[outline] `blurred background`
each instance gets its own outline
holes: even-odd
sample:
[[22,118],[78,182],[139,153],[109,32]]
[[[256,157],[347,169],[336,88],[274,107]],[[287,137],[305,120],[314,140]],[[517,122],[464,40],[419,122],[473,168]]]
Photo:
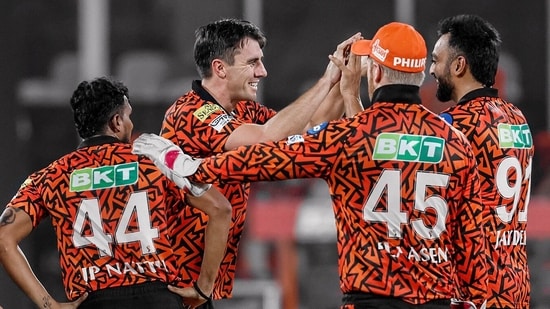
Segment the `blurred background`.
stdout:
[[[550,227],[544,222],[550,213],[550,98],[548,85],[550,44],[549,24],[550,0],[465,0],[457,1],[437,0],[339,1],[327,0],[273,1],[251,0],[206,0],[198,1],[164,0],[3,0],[0,4],[1,41],[0,56],[1,143],[0,166],[3,171],[0,189],[0,200],[7,203],[27,175],[75,148],[78,142],[68,102],[71,94],[81,80],[104,75],[114,76],[129,86],[136,132],[158,132],[165,109],[179,96],[189,90],[191,80],[198,78],[193,62],[194,31],[198,26],[223,17],[245,18],[259,25],[268,37],[264,62],[270,75],[260,83],[260,102],[279,110],[293,100],[321,75],[336,45],[359,30],[368,38],[383,24],[396,20],[412,24],[424,35],[430,52],[435,42],[437,22],[442,18],[459,13],[473,13],[488,19],[500,32],[503,42],[497,85],[502,96],[517,104],[525,113],[535,138],[536,154],[532,178],[533,194],[529,208],[528,246],[532,280],[532,308],[550,308]],[[341,296],[338,283],[334,220],[325,183],[315,180],[294,180],[271,183],[255,183],[249,206],[249,217],[239,259],[238,276],[234,299],[217,303],[217,308],[254,308],[275,309],[338,308]],[[49,223],[45,221],[21,246],[39,278],[57,299],[64,299],[53,232]],[[6,309],[35,307],[0,269],[0,305]],[[434,79],[427,75],[422,91],[424,104],[437,111],[446,106],[434,99]]]

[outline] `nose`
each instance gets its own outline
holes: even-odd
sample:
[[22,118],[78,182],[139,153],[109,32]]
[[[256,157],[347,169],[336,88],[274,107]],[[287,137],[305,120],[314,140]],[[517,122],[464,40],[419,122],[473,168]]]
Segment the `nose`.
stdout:
[[260,61],[256,68],[255,73],[256,77],[266,77],[267,75],[268,74],[263,62],[261,61]]
[[430,67],[429,68],[429,74],[433,76],[434,77],[435,77],[434,68],[434,63],[431,63]]

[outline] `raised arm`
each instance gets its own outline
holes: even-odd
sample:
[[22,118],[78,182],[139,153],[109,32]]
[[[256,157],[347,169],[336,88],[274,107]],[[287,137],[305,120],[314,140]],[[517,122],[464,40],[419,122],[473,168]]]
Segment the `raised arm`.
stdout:
[[339,67],[342,72],[341,80],[338,85],[341,98],[343,101],[344,113],[346,117],[350,117],[358,113],[364,109],[360,95],[360,85],[362,73],[361,61],[362,57],[351,53],[346,62],[337,57],[331,56],[330,59]]
[[[322,122],[334,119],[340,118],[344,111],[342,104],[343,101],[336,86],[340,78],[341,73],[338,67],[333,61],[329,61],[323,76],[308,90],[292,103],[281,110],[263,125],[251,124],[244,124],[232,132],[225,145],[225,150],[230,150],[243,145],[248,145],[262,142],[279,140],[291,135],[303,133],[307,129]],[[336,57],[343,60],[346,47],[361,37],[361,33],[357,33],[339,44],[336,50],[330,57]]]
[[340,80],[331,90],[329,94],[322,103],[310,120],[304,131],[320,123],[340,118],[343,115],[350,117],[363,110],[363,108],[359,94],[361,75],[361,68],[360,57],[350,53],[351,44],[357,40],[362,38],[361,33],[357,33],[347,39],[338,45],[336,51],[328,58],[342,71]]

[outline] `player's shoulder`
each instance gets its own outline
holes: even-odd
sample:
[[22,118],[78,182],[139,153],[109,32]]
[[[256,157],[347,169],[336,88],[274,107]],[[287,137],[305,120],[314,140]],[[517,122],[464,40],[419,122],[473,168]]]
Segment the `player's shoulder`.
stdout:
[[207,102],[207,101],[200,97],[196,92],[192,91],[188,91],[188,92],[184,94],[178,98],[171,104],[167,110],[167,114],[172,113],[179,113],[199,108],[201,106]]

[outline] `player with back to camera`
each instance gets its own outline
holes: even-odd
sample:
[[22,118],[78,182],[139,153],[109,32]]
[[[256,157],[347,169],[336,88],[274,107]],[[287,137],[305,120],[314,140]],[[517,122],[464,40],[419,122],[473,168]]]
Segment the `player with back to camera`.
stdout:
[[[70,99],[77,131],[83,140],[77,149],[61,157],[42,169],[31,174],[21,186],[0,217],[0,262],[10,277],[39,308],[49,309],[66,308],[103,309],[183,309],[185,304],[192,308],[207,302],[225,249],[231,214],[230,203],[212,186],[193,187],[190,195],[181,189],[191,188],[186,182],[180,182],[180,188],[160,172],[150,159],[132,154],[130,142],[133,124],[130,118],[132,111],[128,89],[121,83],[105,78],[81,82]],[[184,198],[188,204],[205,212],[209,217],[206,232],[205,254],[197,281],[193,287],[182,289],[168,286],[178,284],[177,265],[172,248],[173,244],[167,219],[182,210]],[[43,220],[50,216],[55,231],[64,288],[70,303],[58,303],[35,276],[18,244]]]

